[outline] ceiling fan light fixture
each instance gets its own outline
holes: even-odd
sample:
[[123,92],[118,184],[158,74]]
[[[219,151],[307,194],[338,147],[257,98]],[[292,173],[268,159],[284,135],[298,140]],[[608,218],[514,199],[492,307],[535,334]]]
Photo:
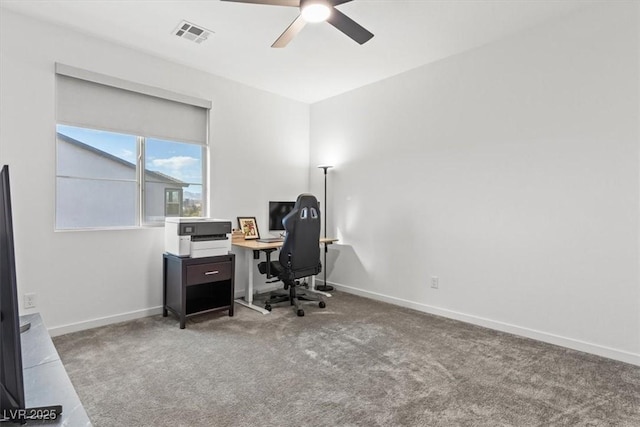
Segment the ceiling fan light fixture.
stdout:
[[315,2],[313,3],[308,3],[303,6],[301,10],[301,14],[304,20],[309,23],[313,23],[322,22],[327,20],[331,14],[331,10],[329,6],[325,3],[321,2]]
[[261,4],[265,5],[297,7],[301,12],[295,19],[270,47],[275,48],[283,48],[304,28],[307,23],[321,22],[325,21],[350,38],[354,41],[361,45],[367,42],[375,35],[353,20],[335,7],[350,2],[354,0],[221,0],[219,1],[231,2]]

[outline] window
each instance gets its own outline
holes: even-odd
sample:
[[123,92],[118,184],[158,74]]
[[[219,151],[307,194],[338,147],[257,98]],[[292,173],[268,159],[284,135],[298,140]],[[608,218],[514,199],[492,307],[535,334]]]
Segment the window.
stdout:
[[206,161],[209,112],[211,105],[209,101],[56,63],[57,164],[56,169],[56,229],[71,229],[121,227],[163,224],[166,216],[206,216]]
[[164,202],[165,210],[164,217],[178,217],[182,216],[182,206],[183,194],[181,189],[165,188],[165,198]]
[[168,141],[58,124],[57,129],[57,158],[56,229],[102,228],[162,224],[166,216],[204,216],[204,202],[203,181],[205,149],[202,145]]
[[[151,222],[164,221],[164,216],[203,216],[203,148],[199,145],[174,142],[148,138],[145,142],[144,152],[145,174],[145,195],[144,199],[145,211],[145,222]],[[169,187],[168,182],[174,182],[173,186]]]

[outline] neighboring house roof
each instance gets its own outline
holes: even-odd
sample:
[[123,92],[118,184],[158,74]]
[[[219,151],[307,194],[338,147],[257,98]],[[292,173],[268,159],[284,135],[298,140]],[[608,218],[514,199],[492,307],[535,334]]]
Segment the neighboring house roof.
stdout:
[[[60,140],[112,161],[119,163],[127,167],[129,167],[135,170],[136,165],[121,158],[86,144],[82,142],[61,133],[57,131],[57,136]],[[183,187],[189,186],[189,184],[158,172],[146,170],[146,174],[164,182]]]

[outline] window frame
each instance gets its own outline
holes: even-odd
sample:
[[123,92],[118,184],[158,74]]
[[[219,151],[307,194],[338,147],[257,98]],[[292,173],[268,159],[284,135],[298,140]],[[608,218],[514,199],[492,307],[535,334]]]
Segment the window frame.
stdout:
[[[58,173],[58,149],[57,126],[61,125],[99,131],[123,134],[123,132],[117,130],[96,128],[64,121],[57,121],[54,135],[56,155],[54,171],[55,175],[54,210],[54,232],[61,232],[92,231],[99,230],[124,230],[148,228],[164,227],[166,221],[146,221],[146,172],[145,151],[147,139],[158,139],[153,137],[127,134],[136,138],[136,148],[135,177],[136,189],[135,212],[135,224],[130,226],[106,226],[86,227],[58,228],[57,223],[58,211],[57,207],[58,199],[58,178],[69,178],[96,181],[116,181],[133,182],[133,180],[122,180],[60,175]],[[201,217],[207,217],[209,207],[208,184],[207,180],[209,163],[208,158],[208,144],[203,144],[185,141],[175,141],[163,139],[165,141],[180,144],[187,144],[201,147],[201,170],[202,202]],[[166,218],[166,188],[163,194],[163,210]],[[183,206],[180,204],[180,212],[183,213]],[[184,189],[179,189],[182,196]],[[208,124],[207,126],[207,141],[208,137]],[[182,198],[181,203],[185,200]]]

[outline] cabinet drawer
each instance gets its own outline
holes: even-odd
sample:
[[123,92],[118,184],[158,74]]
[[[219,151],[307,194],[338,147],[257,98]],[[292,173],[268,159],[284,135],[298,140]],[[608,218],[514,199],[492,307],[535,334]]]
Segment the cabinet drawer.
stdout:
[[232,262],[222,262],[220,263],[210,263],[188,266],[186,268],[186,285],[193,285],[230,279],[232,272]]

